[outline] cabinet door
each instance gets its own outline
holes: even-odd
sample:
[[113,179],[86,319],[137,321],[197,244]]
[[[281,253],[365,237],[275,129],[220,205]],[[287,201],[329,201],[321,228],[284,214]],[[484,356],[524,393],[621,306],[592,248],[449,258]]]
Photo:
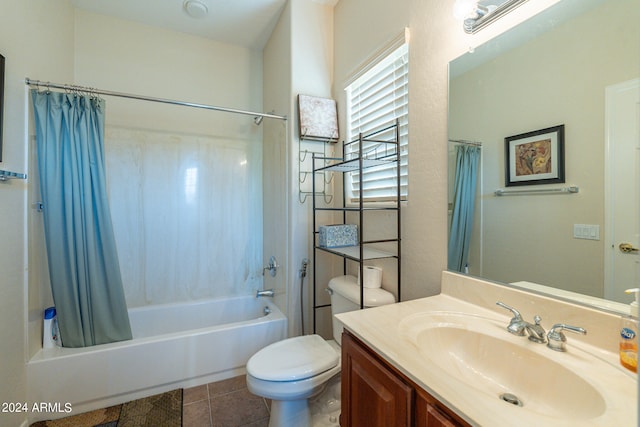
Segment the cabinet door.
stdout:
[[411,426],[413,389],[394,374],[375,357],[348,334],[343,334],[342,343],[342,402],[341,425],[352,427],[398,427]]
[[453,422],[447,415],[440,411],[438,407],[437,407],[428,403],[427,408],[427,427],[457,427],[460,425]]
[[416,404],[416,427],[463,427],[468,425],[461,420],[455,415],[436,405],[436,399],[432,397],[427,393],[421,389],[417,391]]

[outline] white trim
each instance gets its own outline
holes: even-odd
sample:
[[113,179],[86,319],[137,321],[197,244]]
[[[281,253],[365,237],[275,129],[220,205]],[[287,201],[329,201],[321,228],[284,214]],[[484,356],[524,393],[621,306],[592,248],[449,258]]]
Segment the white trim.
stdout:
[[409,44],[410,32],[407,26],[403,31],[392,39],[384,46],[369,57],[356,67],[356,71],[349,75],[343,84],[343,90],[346,90],[346,88],[376,65],[382,60],[405,43]]
[[[612,288],[614,281],[614,263],[613,259],[616,250],[614,238],[613,191],[614,183],[611,176],[614,168],[612,154],[612,141],[610,125],[610,118],[613,99],[613,95],[624,91],[640,87],[640,79],[636,78],[628,81],[608,86],[605,89],[605,123],[604,166],[604,211],[605,215],[604,222],[604,234],[605,238],[604,243],[604,298],[611,299]],[[635,286],[630,284],[629,287]]]

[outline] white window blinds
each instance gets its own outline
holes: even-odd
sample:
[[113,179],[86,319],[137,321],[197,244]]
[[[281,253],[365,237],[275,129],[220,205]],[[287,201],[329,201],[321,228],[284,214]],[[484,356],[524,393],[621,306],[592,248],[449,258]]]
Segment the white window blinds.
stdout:
[[[359,133],[367,134],[394,124],[397,118],[399,120],[401,192],[401,199],[407,199],[408,144],[408,44],[404,43],[357,79],[346,88],[347,106],[347,130],[349,142],[358,139]],[[384,201],[396,198],[396,164],[392,163],[363,170],[361,178],[357,172],[351,173],[347,190],[350,194],[346,197],[356,200],[360,198],[359,189],[359,180],[363,179],[363,201]],[[355,157],[359,149],[358,144],[351,144],[347,156]],[[394,139],[394,133],[390,130],[387,134],[376,135],[377,139]],[[363,146],[363,152],[374,148],[372,143],[371,147]]]

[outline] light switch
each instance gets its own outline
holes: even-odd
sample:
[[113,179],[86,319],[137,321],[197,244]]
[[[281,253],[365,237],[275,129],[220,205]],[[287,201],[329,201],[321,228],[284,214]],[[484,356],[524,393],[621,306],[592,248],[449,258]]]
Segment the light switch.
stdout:
[[573,233],[573,237],[579,239],[596,240],[600,240],[600,225],[580,224],[574,224]]

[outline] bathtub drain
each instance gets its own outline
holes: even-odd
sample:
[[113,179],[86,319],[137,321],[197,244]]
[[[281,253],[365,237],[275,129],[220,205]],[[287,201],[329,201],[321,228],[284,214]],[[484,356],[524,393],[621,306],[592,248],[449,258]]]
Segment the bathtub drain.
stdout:
[[523,406],[523,404],[521,400],[515,395],[510,393],[504,393],[499,396],[501,400],[516,406]]

